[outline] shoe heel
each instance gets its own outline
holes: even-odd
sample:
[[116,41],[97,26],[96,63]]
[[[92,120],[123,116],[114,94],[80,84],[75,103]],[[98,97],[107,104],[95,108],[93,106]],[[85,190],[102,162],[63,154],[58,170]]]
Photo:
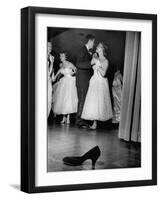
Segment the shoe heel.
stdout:
[[92,159],[92,169],[95,169],[95,165],[98,158],[98,156],[96,159]]

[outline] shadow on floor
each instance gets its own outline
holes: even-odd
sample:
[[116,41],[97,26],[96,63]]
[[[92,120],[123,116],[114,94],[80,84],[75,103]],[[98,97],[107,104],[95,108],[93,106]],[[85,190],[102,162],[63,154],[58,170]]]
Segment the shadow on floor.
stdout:
[[20,190],[20,185],[16,184],[10,184],[10,187],[14,188],[16,190]]

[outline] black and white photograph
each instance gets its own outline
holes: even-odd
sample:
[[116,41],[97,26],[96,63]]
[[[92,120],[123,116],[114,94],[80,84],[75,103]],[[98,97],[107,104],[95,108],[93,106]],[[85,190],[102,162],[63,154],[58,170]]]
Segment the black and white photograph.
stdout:
[[21,46],[21,113],[22,117],[21,140],[21,190],[27,192],[49,192],[124,187],[150,185],[157,185],[157,179],[157,67],[156,59],[157,45],[157,16],[152,14],[115,12],[39,7],[28,7],[22,9],[21,29],[22,33]]
[[70,28],[64,27],[47,27],[47,39],[46,43],[47,47],[47,63],[46,67],[47,73],[47,159],[47,172],[53,172],[87,170],[120,169],[123,168],[137,168],[141,167],[141,98],[141,32],[130,31],[107,30]]

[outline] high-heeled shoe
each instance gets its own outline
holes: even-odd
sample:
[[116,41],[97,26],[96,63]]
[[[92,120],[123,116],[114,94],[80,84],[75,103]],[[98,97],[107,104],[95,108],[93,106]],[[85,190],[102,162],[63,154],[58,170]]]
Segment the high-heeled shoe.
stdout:
[[69,116],[66,120],[66,124],[69,125],[70,123],[70,121]]
[[66,118],[62,118],[64,119],[59,123],[61,124],[65,124],[66,122]]
[[94,121],[92,125],[92,126],[89,127],[91,131],[92,130],[96,130],[97,126],[97,121]]
[[67,157],[63,158],[63,160],[64,164],[74,166],[78,166],[83,164],[83,162],[89,159],[91,159],[92,163],[92,169],[95,169],[95,165],[97,160],[99,157],[101,153],[101,152],[98,146],[95,146],[95,147],[91,149],[86,153],[82,156],[75,156]]

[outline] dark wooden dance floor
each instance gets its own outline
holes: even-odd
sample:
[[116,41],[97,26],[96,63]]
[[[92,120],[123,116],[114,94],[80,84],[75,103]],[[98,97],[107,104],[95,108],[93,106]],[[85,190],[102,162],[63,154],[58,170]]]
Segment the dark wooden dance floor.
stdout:
[[118,129],[107,130],[109,129],[99,129],[96,131],[91,131],[83,129],[79,129],[73,125],[70,126],[66,125],[55,124],[48,127],[48,168],[48,172],[61,171],[85,170],[91,170],[91,161],[89,160],[85,161],[83,165],[75,167],[66,165],[62,162],[63,157],[68,156],[78,156],[82,155],[97,144],[101,150],[101,155],[98,160],[96,164],[96,169],[111,169],[118,168],[141,167],[141,149],[140,144],[134,143],[130,143],[122,141],[118,139]]

